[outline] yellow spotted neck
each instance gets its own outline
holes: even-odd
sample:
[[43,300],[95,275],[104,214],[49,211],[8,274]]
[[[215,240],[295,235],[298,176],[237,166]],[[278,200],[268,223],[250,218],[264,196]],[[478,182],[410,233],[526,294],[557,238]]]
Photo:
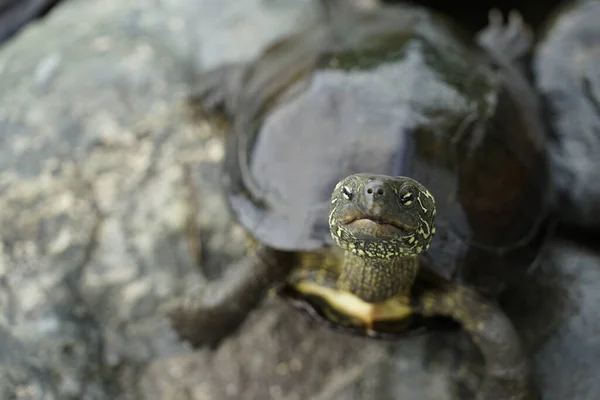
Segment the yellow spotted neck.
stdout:
[[397,295],[408,295],[417,275],[419,264],[416,256],[400,256],[384,259],[377,257],[366,257],[347,250],[344,256],[344,261],[341,274],[337,282],[337,287],[342,290],[348,291],[363,300],[370,303],[378,303]]

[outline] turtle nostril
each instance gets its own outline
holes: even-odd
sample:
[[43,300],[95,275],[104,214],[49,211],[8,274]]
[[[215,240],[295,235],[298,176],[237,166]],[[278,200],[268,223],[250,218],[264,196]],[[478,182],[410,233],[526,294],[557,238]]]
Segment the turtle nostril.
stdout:
[[377,180],[373,180],[366,185],[364,189],[365,193],[370,197],[379,197],[384,195],[385,193],[384,186],[382,182]]

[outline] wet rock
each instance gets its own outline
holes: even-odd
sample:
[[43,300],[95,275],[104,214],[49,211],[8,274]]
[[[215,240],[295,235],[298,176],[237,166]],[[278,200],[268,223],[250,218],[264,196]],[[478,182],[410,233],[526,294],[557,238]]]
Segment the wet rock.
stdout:
[[36,367],[36,361],[31,356],[28,351],[18,339],[14,337],[10,331],[0,324],[0,398],[5,399],[15,398],[20,399],[36,399],[44,397],[45,399],[52,400],[57,398],[50,383],[49,376],[50,371]]
[[0,322],[0,398],[39,399],[112,399],[136,397],[138,375],[147,361],[184,350],[158,309],[170,295],[203,280],[197,264],[222,264],[244,252],[244,238],[230,217],[219,190],[221,138],[212,134],[207,124],[192,124],[183,103],[192,70],[201,65],[250,56],[269,41],[288,30],[315,20],[318,14],[311,2],[282,2],[240,1],[228,9],[222,1],[132,1],[82,1],[66,4],[39,25],[26,30],[0,51]]
[[600,227],[600,185],[596,176],[600,168],[600,159],[597,155],[600,151],[600,70],[597,65],[600,60],[600,47],[597,42],[600,35],[600,2],[582,2],[575,7],[571,6],[554,21],[538,46],[534,59],[533,67],[537,87],[543,99],[550,126],[556,138],[551,148],[557,184],[561,195],[559,211],[565,220],[582,226],[593,227]]
[[195,400],[206,399],[317,399],[321,400],[377,398],[383,400],[402,398],[438,400],[451,399],[451,377],[447,368],[452,356],[446,347],[433,357],[428,354],[427,337],[417,337],[396,343],[370,340],[330,331],[308,319],[302,314],[275,299],[269,299],[246,320],[240,331],[223,342],[216,352],[200,351],[179,355],[157,361],[150,366],[141,383],[143,397],[150,400],[169,399]]
[[561,272],[560,282],[568,296],[568,302],[557,330],[542,346],[535,357],[540,386],[544,388],[544,400],[578,399],[583,400],[600,398],[600,382],[598,378],[598,362],[600,356],[600,292],[597,288],[600,283],[600,253],[565,241],[556,241],[553,247],[551,255]]

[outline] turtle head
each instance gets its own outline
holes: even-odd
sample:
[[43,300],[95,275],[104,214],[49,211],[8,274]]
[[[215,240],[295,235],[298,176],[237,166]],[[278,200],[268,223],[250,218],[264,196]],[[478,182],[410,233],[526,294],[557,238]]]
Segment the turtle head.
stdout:
[[366,174],[355,174],[347,177],[337,184],[332,194],[329,221],[330,230],[334,239],[339,246],[361,257],[385,259],[415,257],[428,249],[435,231],[434,221],[436,212],[434,198],[423,185],[411,178]]

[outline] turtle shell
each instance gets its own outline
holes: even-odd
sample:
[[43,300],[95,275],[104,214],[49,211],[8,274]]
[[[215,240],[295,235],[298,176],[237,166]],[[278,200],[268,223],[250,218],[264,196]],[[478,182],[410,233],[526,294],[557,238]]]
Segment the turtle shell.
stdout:
[[[228,141],[225,164],[227,190],[231,206],[241,222],[260,242],[277,249],[295,251],[316,250],[332,244],[328,223],[331,193],[336,183],[348,175],[360,172],[412,177],[427,187],[437,200],[437,232],[427,257],[440,274],[451,276],[461,264],[490,264],[490,254],[499,259],[527,246],[537,235],[548,213],[551,195],[548,164],[544,147],[545,137],[538,120],[530,88],[490,60],[471,38],[442,17],[419,7],[397,7],[358,15],[353,19],[310,30],[287,39],[268,48],[263,56],[245,70]],[[518,251],[518,260],[528,264],[532,261]]]

